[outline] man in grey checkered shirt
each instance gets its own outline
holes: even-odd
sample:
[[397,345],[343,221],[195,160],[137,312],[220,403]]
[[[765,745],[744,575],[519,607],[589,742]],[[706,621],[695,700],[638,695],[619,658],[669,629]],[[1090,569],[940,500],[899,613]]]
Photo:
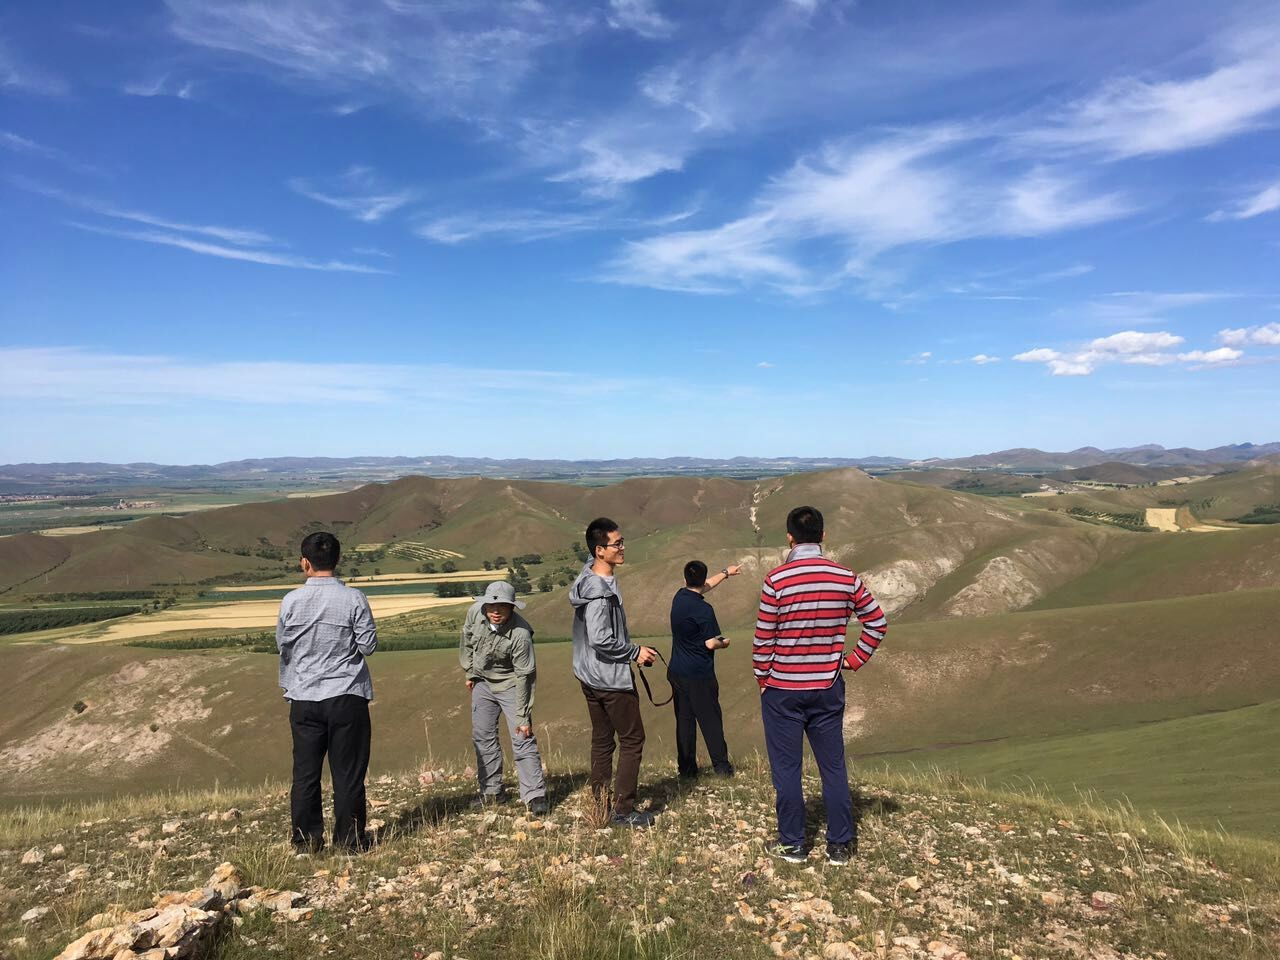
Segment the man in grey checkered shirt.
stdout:
[[316,852],[325,845],[321,797],[321,772],[327,752],[334,791],[334,824],[332,838],[333,847],[353,853],[363,846],[367,812],[365,781],[370,753],[369,701],[373,695],[371,679],[365,659],[377,649],[377,634],[369,604],[363,592],[344,585],[334,574],[341,552],[339,540],[332,533],[316,532],[302,540],[300,567],[307,576],[306,584],[288,593],[282,600],[276,635],[280,658],[279,681],[289,702],[293,747],[293,781],[291,793],[292,841],[297,852]]

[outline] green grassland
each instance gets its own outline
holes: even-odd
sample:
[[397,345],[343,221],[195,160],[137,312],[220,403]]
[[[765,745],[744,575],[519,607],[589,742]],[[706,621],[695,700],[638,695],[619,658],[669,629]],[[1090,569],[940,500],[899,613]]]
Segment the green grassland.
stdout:
[[1260,704],[1091,733],[1053,737],[1004,740],[998,743],[866,758],[868,768],[898,771],[922,768],[956,772],[1000,788],[1041,784],[1064,798],[1086,794],[1111,803],[1129,802],[1144,815],[1159,815],[1197,828],[1280,839],[1280,819],[1275,812],[1275,798],[1280,796],[1280,699]]
[[[1280,699],[1280,661],[1274,655],[1274,624],[1280,620],[1280,589],[898,625],[868,668],[848,676],[847,738],[854,753],[869,755],[914,751],[941,756],[963,745],[1112,732]],[[25,706],[0,712],[0,796],[12,801],[39,795],[71,795],[262,780],[288,767],[289,740],[273,656],[232,651],[151,651],[108,645],[70,649],[56,645],[0,647],[0,702]],[[428,756],[464,763],[470,749],[469,706],[453,649],[379,653],[371,661],[377,696],[373,708],[375,773],[401,771]],[[571,669],[569,644],[543,641],[538,644],[539,680],[535,719],[541,739],[561,750],[586,742],[587,718]],[[745,634],[730,631],[736,643],[718,656],[722,705],[735,754],[759,748],[758,691],[750,674],[750,646]],[[649,757],[659,762],[673,753],[671,708],[656,710],[645,705]],[[1152,790],[1196,774],[1200,750],[1175,763],[1146,768]],[[1241,796],[1241,817],[1280,824],[1274,805],[1255,810],[1263,796]],[[1195,818],[1199,808],[1173,792],[1161,814]],[[1043,778],[1057,789],[1069,790],[1076,780],[1064,765],[1064,779]],[[450,636],[442,617],[420,635]],[[665,678],[653,670],[655,691],[665,690]],[[137,756],[119,744],[138,745]],[[670,640],[653,638],[664,651]],[[1218,625],[1231,622],[1229,636]]]

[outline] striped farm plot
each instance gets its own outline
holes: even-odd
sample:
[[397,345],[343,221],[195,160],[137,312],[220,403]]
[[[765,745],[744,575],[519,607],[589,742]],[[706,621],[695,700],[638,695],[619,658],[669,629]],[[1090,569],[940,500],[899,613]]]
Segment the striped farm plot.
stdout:
[[420,542],[412,541],[401,541],[391,546],[388,551],[393,556],[421,563],[457,559],[462,559],[464,554],[444,549],[429,546]]
[[[354,586],[377,584],[431,584],[461,582],[490,582],[497,579],[505,579],[506,571],[478,570],[471,569],[445,573],[429,574],[401,573],[348,577],[341,577],[344,583]],[[282,593],[301,585],[300,582],[278,583],[226,586],[216,588],[216,594],[247,593],[268,590],[278,590]]]
[[[70,644],[120,642],[164,634],[186,631],[249,629],[269,629],[275,626],[280,608],[280,600],[250,600],[218,603],[197,607],[177,607],[143,616],[130,617],[97,629],[66,632],[61,639]],[[406,596],[372,597],[370,604],[375,620],[428,609],[473,603],[472,598],[439,598],[432,594]]]

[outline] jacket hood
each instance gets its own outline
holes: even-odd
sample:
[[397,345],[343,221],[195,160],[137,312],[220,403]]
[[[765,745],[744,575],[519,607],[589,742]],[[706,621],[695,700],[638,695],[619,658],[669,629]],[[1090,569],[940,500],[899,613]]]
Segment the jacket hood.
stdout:
[[592,571],[588,563],[583,568],[578,577],[572,585],[569,592],[569,600],[572,606],[580,607],[593,600],[609,597],[617,593],[604,578]]

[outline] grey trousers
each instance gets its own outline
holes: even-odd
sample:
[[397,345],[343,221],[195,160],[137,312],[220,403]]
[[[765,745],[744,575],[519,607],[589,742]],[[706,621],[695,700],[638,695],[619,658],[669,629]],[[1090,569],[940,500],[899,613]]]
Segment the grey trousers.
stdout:
[[505,715],[512,744],[521,800],[526,803],[547,793],[536,737],[522,737],[516,734],[516,691],[512,688],[494,691],[484,681],[477,681],[472,688],[472,715],[477,777],[481,793],[496,794],[501,791],[503,778],[503,756],[498,733],[499,713]]

